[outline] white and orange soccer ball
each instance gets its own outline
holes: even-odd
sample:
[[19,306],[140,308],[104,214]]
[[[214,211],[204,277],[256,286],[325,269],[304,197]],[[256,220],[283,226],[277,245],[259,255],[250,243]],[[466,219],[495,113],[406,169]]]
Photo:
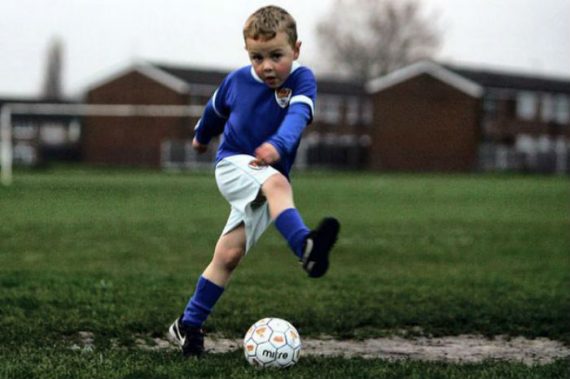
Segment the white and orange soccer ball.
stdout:
[[294,326],[287,321],[279,318],[265,318],[258,321],[249,328],[244,338],[244,352],[246,360],[255,367],[264,368],[270,367],[275,368],[285,368],[295,365],[299,360],[301,349],[301,340],[299,334]]

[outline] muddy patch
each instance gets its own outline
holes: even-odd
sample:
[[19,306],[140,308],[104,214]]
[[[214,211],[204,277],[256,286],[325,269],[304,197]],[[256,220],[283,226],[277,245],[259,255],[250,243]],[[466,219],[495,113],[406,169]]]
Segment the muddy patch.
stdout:
[[546,364],[561,358],[570,357],[570,349],[558,342],[543,338],[532,340],[520,337],[514,338],[498,337],[491,339],[470,335],[463,335],[450,337],[405,339],[397,337],[372,339],[361,341],[305,340],[303,353],[310,355],[338,356],[349,357],[377,358],[390,360],[405,359],[428,361],[442,361],[460,363],[475,363],[487,360],[500,360],[525,363],[529,365],[536,364]]
[[[514,338],[501,336],[492,339],[474,335],[462,335],[449,337],[433,338],[421,337],[412,339],[399,337],[379,338],[360,341],[348,340],[337,340],[328,337],[324,337],[316,339],[306,338],[302,340],[303,346],[302,355],[307,356],[311,355],[316,356],[360,357],[368,359],[403,360],[437,361],[455,363],[476,363],[490,360],[516,362],[532,365],[548,364],[558,359],[570,358],[570,349],[559,342],[544,338],[530,339],[519,337]],[[143,350],[155,351],[160,350],[178,350],[178,346],[166,337],[159,338],[140,335],[135,337],[135,346]],[[215,336],[209,336],[205,342],[206,350],[210,353],[223,353],[242,349],[242,339],[235,339],[219,338]],[[80,332],[78,338],[71,348],[85,350],[93,350],[93,335],[89,332]]]

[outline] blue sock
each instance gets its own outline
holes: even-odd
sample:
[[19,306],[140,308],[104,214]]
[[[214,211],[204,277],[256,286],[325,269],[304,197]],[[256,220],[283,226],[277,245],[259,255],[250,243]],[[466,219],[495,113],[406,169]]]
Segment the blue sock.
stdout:
[[279,214],[275,220],[275,225],[278,230],[287,241],[290,247],[297,256],[301,259],[303,252],[303,246],[306,238],[310,231],[306,226],[303,221],[300,214],[296,208],[289,208]]
[[217,285],[202,276],[198,280],[194,294],[190,299],[183,314],[182,323],[188,325],[195,327],[201,327],[211,312],[214,306],[224,291],[224,288]]

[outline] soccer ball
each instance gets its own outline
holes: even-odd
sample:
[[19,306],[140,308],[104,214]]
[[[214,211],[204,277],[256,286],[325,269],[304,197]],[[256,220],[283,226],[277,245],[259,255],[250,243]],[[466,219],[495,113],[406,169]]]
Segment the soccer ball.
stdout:
[[294,326],[285,320],[277,318],[265,318],[258,321],[249,328],[244,338],[244,352],[246,360],[253,366],[261,368],[285,368],[295,365],[299,360],[301,348],[301,340],[299,334]]

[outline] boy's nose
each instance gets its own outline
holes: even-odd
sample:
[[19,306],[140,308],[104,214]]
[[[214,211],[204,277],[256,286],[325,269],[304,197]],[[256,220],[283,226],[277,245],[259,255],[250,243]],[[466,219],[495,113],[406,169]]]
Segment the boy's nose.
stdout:
[[268,71],[272,71],[273,69],[273,67],[270,61],[265,61],[263,64],[263,71],[268,72]]

